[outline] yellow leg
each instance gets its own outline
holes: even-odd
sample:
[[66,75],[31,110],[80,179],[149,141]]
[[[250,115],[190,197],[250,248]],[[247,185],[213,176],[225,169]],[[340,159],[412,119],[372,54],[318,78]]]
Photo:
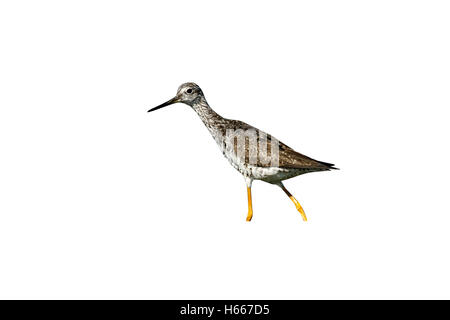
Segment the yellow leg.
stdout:
[[301,214],[304,221],[307,221],[307,218],[305,213],[302,207],[298,201],[291,195],[290,198],[293,202],[295,204],[296,208],[300,213]]
[[304,221],[307,221],[307,218],[305,213],[302,207],[295,197],[285,188],[283,184],[280,184],[280,186],[287,195],[292,201],[295,204],[296,208],[300,213],[301,214]]
[[248,205],[248,214],[246,220],[247,221],[251,221],[253,215],[252,204],[251,187],[247,187]]

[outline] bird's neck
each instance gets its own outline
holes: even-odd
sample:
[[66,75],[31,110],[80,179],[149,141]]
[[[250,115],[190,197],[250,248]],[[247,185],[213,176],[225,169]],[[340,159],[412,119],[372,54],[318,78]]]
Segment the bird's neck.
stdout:
[[224,118],[214,111],[209,105],[204,97],[201,97],[191,105],[195,112],[196,112],[207,128],[211,130],[216,124],[221,122],[225,119]]

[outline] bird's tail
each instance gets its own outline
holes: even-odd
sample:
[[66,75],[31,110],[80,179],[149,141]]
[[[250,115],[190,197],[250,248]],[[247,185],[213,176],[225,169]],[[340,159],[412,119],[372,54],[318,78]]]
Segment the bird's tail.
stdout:
[[319,161],[317,161],[321,164],[327,167],[328,169],[333,170],[340,170],[340,169],[335,167],[335,165],[330,163]]

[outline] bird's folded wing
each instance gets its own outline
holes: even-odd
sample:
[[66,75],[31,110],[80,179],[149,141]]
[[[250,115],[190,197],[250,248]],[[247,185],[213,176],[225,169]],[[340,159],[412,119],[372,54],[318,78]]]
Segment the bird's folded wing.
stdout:
[[[245,163],[249,163],[249,154],[258,154],[257,165],[259,167],[269,167],[273,166],[273,163],[260,160],[265,158],[266,156],[271,157],[272,151],[272,138],[279,146],[278,154],[279,158],[278,167],[285,169],[298,169],[305,170],[309,172],[316,171],[323,171],[332,169],[336,169],[333,164],[328,163],[315,160],[297,152],[274,137],[244,122],[236,120],[227,120],[226,128],[222,128],[225,135],[226,129],[240,132],[236,130],[243,130],[237,135],[242,134],[245,140],[245,144],[240,145],[245,150],[242,150],[245,155]],[[250,143],[249,134],[252,130],[257,133],[257,139],[256,143]],[[235,155],[236,154],[239,147],[238,140],[233,139]],[[265,147],[264,142],[266,143],[267,148]],[[263,149],[260,148],[264,145]]]
[[279,167],[287,169],[303,169],[315,171],[322,171],[326,170],[335,169],[333,164],[328,163],[315,160],[297,152],[291,148],[281,142],[279,144]]

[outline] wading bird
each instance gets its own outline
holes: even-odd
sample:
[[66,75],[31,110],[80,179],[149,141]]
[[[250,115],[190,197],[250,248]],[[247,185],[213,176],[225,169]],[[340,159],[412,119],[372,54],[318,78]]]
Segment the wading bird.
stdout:
[[232,166],[244,176],[247,186],[248,208],[247,221],[251,221],[253,215],[251,189],[253,180],[261,180],[279,186],[293,202],[305,222],[307,218],[301,205],[285,187],[281,181],[306,173],[320,171],[326,171],[337,168],[332,164],[315,160],[297,152],[268,134],[241,121],[226,119],[215,112],[208,104],[200,87],[194,83],[184,83],[178,89],[176,96],[170,100],[147,111],[151,112],[175,103],[183,103],[189,105],[199,116],[219,146],[224,155],[228,159]]

